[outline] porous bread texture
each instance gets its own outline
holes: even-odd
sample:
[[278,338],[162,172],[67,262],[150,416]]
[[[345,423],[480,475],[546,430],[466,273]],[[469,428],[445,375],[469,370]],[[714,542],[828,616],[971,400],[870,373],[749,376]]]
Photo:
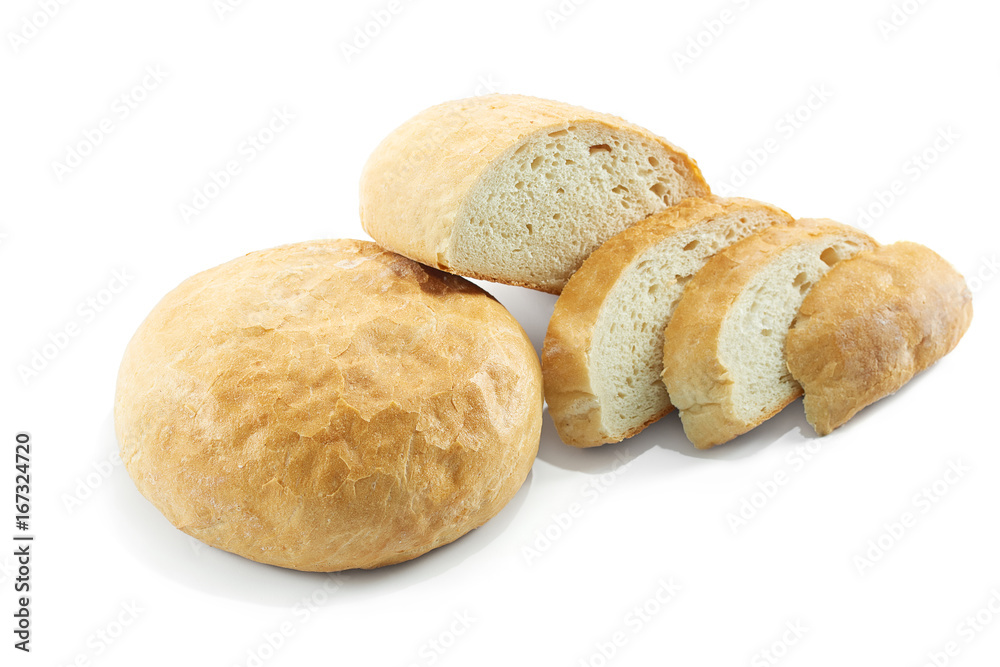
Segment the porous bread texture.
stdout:
[[542,406],[540,367],[531,344],[514,318],[493,298],[464,279],[427,268],[366,241],[342,240],[303,243],[252,253],[192,277],[168,294],[143,322],[125,351],[116,391],[115,424],[124,464],[139,490],[178,528],[210,545],[265,563],[307,571],[372,568],[408,560],[453,540],[490,519],[511,499],[527,476],[538,448]]
[[776,207],[748,199],[711,197],[690,199],[636,224],[607,241],[590,256],[568,282],[556,304],[545,339],[542,360],[545,394],[549,411],[564,443],[579,447],[593,447],[632,436],[673,409],[661,377],[663,370],[663,333],[687,283],[714,253],[769,225],[792,223],[792,217]]
[[859,230],[828,220],[800,220],[792,225],[769,227],[718,253],[688,284],[665,333],[663,378],[674,405],[678,408],[687,437],[700,449],[722,444],[762,423],[798,397],[803,391],[788,371],[784,357],[784,342],[793,319],[810,288],[836,263],[877,245],[874,240]]
[[557,291],[603,240],[626,229],[629,225],[696,192],[672,166],[676,157],[655,141],[596,123],[581,122],[554,130],[535,133],[517,148],[498,159],[473,187],[455,225],[453,263],[460,271],[482,276],[499,275],[509,282],[536,285],[548,291]]
[[971,293],[963,277],[949,263],[932,250],[915,243],[901,242],[866,252],[838,264],[822,278],[804,300],[786,341],[787,367],[795,379],[803,386],[806,417],[820,435],[826,435],[848,421],[861,409],[897,391],[913,377],[953,350],[969,327],[973,313]]
[[491,95],[446,103],[422,112],[391,133],[371,155],[361,179],[361,216],[363,228],[381,245],[426,264],[466,276],[559,293],[570,276],[599,244],[632,224],[687,197],[709,194],[709,189],[693,159],[671,143],[620,118],[553,101],[518,95]]

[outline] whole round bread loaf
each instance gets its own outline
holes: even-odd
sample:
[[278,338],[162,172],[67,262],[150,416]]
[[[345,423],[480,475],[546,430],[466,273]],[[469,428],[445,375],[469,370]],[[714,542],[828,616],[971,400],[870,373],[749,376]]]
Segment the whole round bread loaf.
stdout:
[[541,375],[537,356],[519,324],[497,301],[467,280],[432,269],[361,240],[308,242],[252,253],[187,279],[156,306],[127,346],[118,379],[114,420],[123,462],[138,488],[176,527],[208,544],[260,562],[307,571],[372,568],[408,560],[450,542],[490,519],[511,499],[526,478],[538,449],[542,415]]

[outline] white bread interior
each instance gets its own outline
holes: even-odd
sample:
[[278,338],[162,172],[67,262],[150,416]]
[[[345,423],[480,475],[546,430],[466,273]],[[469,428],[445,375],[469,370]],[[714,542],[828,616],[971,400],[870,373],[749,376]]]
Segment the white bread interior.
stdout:
[[559,289],[601,243],[637,221],[700,192],[698,186],[676,170],[677,156],[661,144],[633,133],[594,122],[579,122],[534,133],[495,162],[474,185],[456,219],[453,240],[452,266],[460,273],[499,277],[503,282],[539,286],[551,290]]
[[595,247],[626,227],[689,196],[707,195],[710,190],[695,162],[683,150],[651,132],[618,117],[559,102],[520,95],[490,95],[445,103],[421,112],[390,133],[373,152],[363,170],[360,187],[361,225],[380,245],[422,263],[465,276],[557,293]]
[[686,434],[698,448],[706,448],[726,442],[770,418],[803,392],[788,370],[784,356],[785,340],[790,327],[809,289],[838,262],[877,245],[861,231],[826,220],[799,220],[795,225],[767,228],[719,254],[689,284],[665,333],[665,382],[673,402],[679,410]]
[[775,207],[748,199],[710,197],[693,198],[630,227],[594,252],[564,288],[550,325],[543,356],[546,396],[550,411],[562,439],[573,446],[588,447],[618,441],[635,434],[673,409],[662,380],[664,331],[688,281],[716,252],[769,225],[793,222],[791,216]]

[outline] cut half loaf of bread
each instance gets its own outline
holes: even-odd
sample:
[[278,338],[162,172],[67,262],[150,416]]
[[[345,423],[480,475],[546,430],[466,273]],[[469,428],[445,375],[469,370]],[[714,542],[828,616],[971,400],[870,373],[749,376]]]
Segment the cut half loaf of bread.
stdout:
[[860,409],[899,390],[905,383],[955,348],[972,320],[972,297],[963,277],[934,251],[914,243],[902,242],[867,252],[840,263],[819,281],[803,302],[786,342],[787,365],[792,375],[805,389],[804,404],[807,418],[819,435],[826,435],[852,418]]
[[859,230],[827,220],[798,220],[794,225],[770,227],[718,253],[688,284],[665,333],[663,378],[674,405],[678,408],[687,437],[701,450],[729,441],[774,415],[803,392],[788,370],[784,355],[785,340],[790,326],[810,288],[836,263],[877,245],[874,240]]
[[591,447],[628,438],[669,412],[673,408],[661,378],[663,370],[663,333],[687,283],[716,252],[770,225],[793,223],[792,217],[776,207],[749,199],[709,197],[689,199],[634,225],[601,245],[570,279],[555,306],[544,343],[542,363],[547,406],[563,442],[578,447]]
[[517,95],[490,95],[445,103],[422,112],[391,133],[374,151],[363,172],[359,191],[362,226],[379,244],[417,261],[460,275],[558,293],[594,248],[632,224],[687,197],[710,193],[697,165],[684,151],[646,130],[616,117],[553,101]]

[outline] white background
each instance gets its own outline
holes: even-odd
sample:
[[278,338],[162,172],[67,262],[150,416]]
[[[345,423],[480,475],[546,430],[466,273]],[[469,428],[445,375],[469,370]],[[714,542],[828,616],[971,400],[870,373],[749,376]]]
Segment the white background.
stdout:
[[[2,664],[201,665],[768,665],[768,649],[785,665],[922,665],[953,640],[952,657],[937,655],[938,664],[994,665],[1000,649],[1000,580],[1000,455],[996,433],[998,219],[996,214],[1000,5],[983,0],[907,3],[893,25],[891,0],[656,2],[597,0],[536,2],[402,1],[388,24],[349,60],[343,49],[388,2],[246,1],[227,12],[211,0],[151,3],[104,0],[62,3],[49,19],[32,0],[6,0],[0,18],[0,288],[4,353],[0,535],[7,545],[13,531],[13,439],[19,429],[33,435],[32,654],[13,650],[12,547],[0,550]],[[975,321],[958,349],[926,374],[827,439],[815,440],[798,403],[748,436],[703,454],[687,444],[674,414],[626,443],[583,452],[561,445],[547,416],[538,459],[526,484],[501,515],[463,539],[404,565],[331,577],[266,567],[200,545],[173,528],[139,495],[114,457],[111,409],[117,367],[126,342],[153,305],[185,277],[252,250],[318,237],[366,237],[358,222],[357,181],[366,157],[386,133],[426,106],[491,90],[557,99],[625,116],[688,149],[714,187],[770,201],[801,217],[829,217],[867,227],[881,242],[910,239],[933,247],[968,277],[975,292]],[[485,285],[515,313],[539,348],[555,298],[523,290]],[[199,214],[185,221],[181,211],[230,159],[242,169]],[[276,108],[295,116],[251,161],[241,144],[267,126]],[[35,355],[74,323],[79,329],[35,376],[21,377]],[[69,173],[58,167],[103,121],[112,130]],[[756,515],[735,530],[728,518],[746,499],[759,505]],[[118,293],[102,292],[124,270],[128,285]],[[787,482],[761,496],[777,472]],[[943,482],[952,462],[968,470]],[[934,502],[918,496],[938,480]],[[909,512],[912,526],[887,534]],[[680,588],[668,602],[661,580]],[[926,169],[912,160],[927,151]]]

